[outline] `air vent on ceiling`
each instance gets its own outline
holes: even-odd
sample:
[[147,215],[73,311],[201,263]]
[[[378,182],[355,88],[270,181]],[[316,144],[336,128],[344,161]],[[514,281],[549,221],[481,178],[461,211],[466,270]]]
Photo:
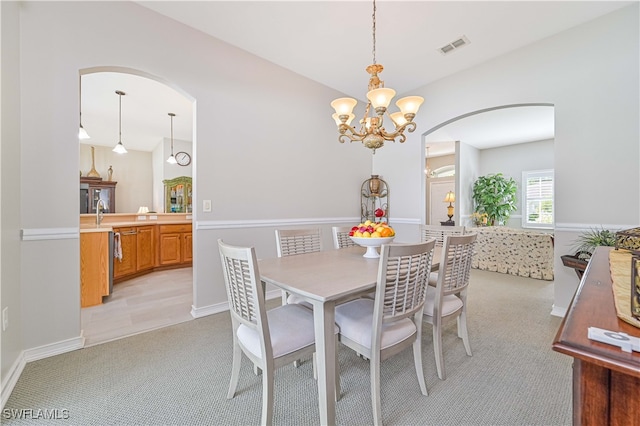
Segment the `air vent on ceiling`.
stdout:
[[444,46],[438,49],[439,52],[444,55],[448,54],[456,50],[469,44],[470,42],[467,37],[464,35],[452,42],[447,44]]

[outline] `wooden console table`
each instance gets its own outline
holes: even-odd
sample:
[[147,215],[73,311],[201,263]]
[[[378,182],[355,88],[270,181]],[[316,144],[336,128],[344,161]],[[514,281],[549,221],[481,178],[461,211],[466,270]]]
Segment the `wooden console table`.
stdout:
[[553,344],[553,350],[573,357],[573,425],[609,425],[640,426],[640,352],[627,353],[622,351],[619,347],[587,339],[588,328],[592,326],[608,330],[623,332],[631,336],[640,337],[640,329],[618,319],[614,305],[611,275],[609,269],[609,257],[610,247],[598,247],[591,259],[568,311],[559,329]]

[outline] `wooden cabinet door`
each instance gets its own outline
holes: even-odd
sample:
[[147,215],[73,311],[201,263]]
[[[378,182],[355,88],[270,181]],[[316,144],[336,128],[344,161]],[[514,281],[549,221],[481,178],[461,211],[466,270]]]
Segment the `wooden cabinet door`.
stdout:
[[181,246],[182,234],[178,233],[168,233],[160,235],[160,265],[172,265],[181,263]]
[[136,271],[142,271],[150,269],[154,267],[154,243],[153,245],[154,237],[153,226],[145,226],[143,227],[138,227],[136,239],[137,248],[137,266]]
[[81,288],[81,307],[85,307],[97,305],[102,303],[102,297],[109,295],[109,257],[113,254],[109,252],[109,232],[94,232],[92,233],[80,233],[80,266]]
[[185,263],[191,263],[193,258],[192,254],[193,250],[192,245],[192,233],[190,232],[188,233],[184,233],[183,235],[183,239],[182,262]]
[[120,242],[122,250],[122,259],[114,259],[114,279],[131,274],[135,273],[137,269],[137,230],[134,226],[127,228],[114,228],[114,233],[120,233]]

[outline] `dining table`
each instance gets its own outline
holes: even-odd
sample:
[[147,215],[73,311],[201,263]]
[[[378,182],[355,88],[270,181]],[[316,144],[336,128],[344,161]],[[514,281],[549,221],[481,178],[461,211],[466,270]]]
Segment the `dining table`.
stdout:
[[[319,403],[320,425],[336,425],[335,402],[336,347],[335,330],[335,306],[339,303],[371,292],[376,286],[379,262],[379,258],[364,258],[365,248],[357,246],[275,258],[260,259],[258,263],[261,279],[265,283],[278,287],[289,293],[298,295],[313,305]],[[440,258],[440,248],[435,248],[431,271],[437,270]]]

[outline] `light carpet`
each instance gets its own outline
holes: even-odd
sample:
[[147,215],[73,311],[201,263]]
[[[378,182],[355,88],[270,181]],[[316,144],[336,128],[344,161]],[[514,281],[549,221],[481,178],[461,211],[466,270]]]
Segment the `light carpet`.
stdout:
[[[221,313],[142,334],[29,363],[25,368],[2,413],[2,425],[36,424],[111,425],[251,425],[259,423],[261,406],[261,376],[254,375],[249,361],[244,357],[236,398],[226,400],[231,368],[231,329],[229,313]],[[388,425],[571,425],[571,358],[552,351],[551,344],[562,319],[550,316],[553,300],[553,282],[537,280],[472,269],[468,300],[468,324],[473,357],[467,357],[461,340],[457,338],[455,320],[445,326],[443,342],[447,379],[438,380],[434,359],[431,326],[425,323],[423,337],[423,360],[429,396],[421,395],[415,374],[411,349],[381,364],[383,422]],[[310,360],[298,367],[286,366],[276,371],[275,382],[274,425],[313,425],[319,423],[317,389]],[[343,425],[367,425],[372,423],[368,361],[361,359],[344,346],[339,346],[342,392],[336,408],[336,423]],[[67,420],[19,419],[7,413],[22,410],[56,410],[66,414]],[[280,300],[273,299],[268,304],[274,307]]]

